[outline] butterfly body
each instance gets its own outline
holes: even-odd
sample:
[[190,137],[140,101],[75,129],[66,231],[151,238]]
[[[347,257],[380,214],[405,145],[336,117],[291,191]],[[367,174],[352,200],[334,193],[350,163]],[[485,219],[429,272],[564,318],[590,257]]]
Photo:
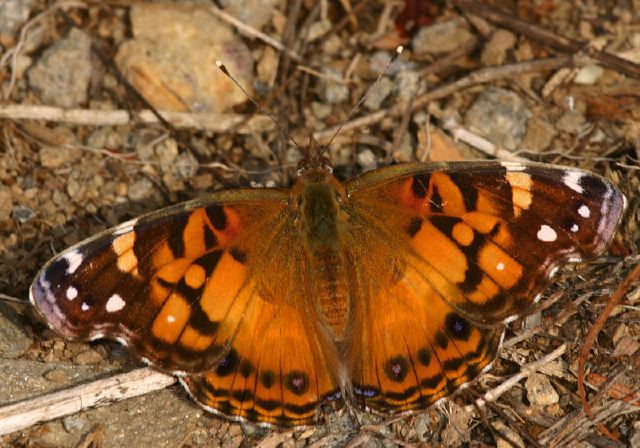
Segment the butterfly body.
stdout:
[[347,399],[360,408],[391,414],[423,409],[477,377],[494,360],[503,332],[502,321],[527,310],[546,284],[553,270],[564,261],[591,258],[603,252],[611,241],[625,207],[625,197],[605,179],[585,171],[548,165],[487,162],[408,164],[384,168],[341,183],[323,165],[304,170],[292,189],[247,189],[226,191],[156,212],[97,235],[55,256],[36,277],[30,292],[31,300],[50,326],[66,336],[87,339],[107,337],[126,343],[140,358],[179,376],[190,394],[207,409],[237,419],[281,426],[298,426],[317,422],[323,403],[339,408]]

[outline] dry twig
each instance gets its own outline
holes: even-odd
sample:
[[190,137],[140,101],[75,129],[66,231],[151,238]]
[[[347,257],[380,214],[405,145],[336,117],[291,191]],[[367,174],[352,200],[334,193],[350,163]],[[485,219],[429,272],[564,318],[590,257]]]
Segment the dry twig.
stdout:
[[163,389],[175,382],[176,378],[147,367],[84,384],[0,407],[0,436],[30,427],[35,424],[72,414],[91,407],[104,405],[145,394],[157,390]]

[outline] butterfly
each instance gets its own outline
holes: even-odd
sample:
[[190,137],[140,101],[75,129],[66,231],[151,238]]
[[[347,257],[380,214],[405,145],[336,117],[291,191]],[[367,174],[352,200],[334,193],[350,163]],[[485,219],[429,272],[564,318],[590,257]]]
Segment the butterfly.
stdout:
[[543,164],[488,161],[402,164],[370,171],[343,183],[336,179],[327,160],[319,157],[306,159],[292,188],[235,189],[222,191],[140,217],[92,237],[58,254],[39,271],[30,289],[30,302],[51,327],[65,337],[87,340],[106,338],[120,341],[145,362],[176,375],[192,397],[207,410],[237,420],[244,420],[267,426],[294,427],[318,423],[326,407],[341,408],[346,402],[357,408],[388,415],[421,410],[450,395],[489,368],[499,348],[507,319],[528,311],[560,263],[589,259],[603,253],[611,242],[626,206],[626,199],[616,186],[598,175],[577,169]]

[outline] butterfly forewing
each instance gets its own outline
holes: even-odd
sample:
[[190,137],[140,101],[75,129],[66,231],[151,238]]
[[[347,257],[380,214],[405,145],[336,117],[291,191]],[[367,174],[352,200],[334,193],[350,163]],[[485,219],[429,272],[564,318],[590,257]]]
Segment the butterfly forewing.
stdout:
[[408,164],[364,175],[346,186],[362,217],[379,225],[381,232],[397,243],[399,237],[407,254],[419,263],[424,263],[431,272],[431,282],[447,301],[479,323],[494,324],[516,314],[525,312],[547,281],[550,273],[562,262],[591,258],[602,253],[612,240],[625,207],[625,197],[612,184],[599,176],[585,171],[549,165],[483,162],[463,162],[440,165]]
[[[31,300],[53,328],[68,336],[91,340],[103,336],[121,340],[131,346],[133,350],[156,365],[172,371],[204,371],[214,366],[231,337],[241,312],[231,306],[234,301],[239,305],[249,290],[249,282],[245,283],[248,263],[259,247],[255,245],[255,235],[270,235],[285,207],[288,194],[274,191],[270,197],[263,197],[258,201],[252,200],[255,190],[220,194],[148,215],[96,236],[59,254],[39,274],[31,287]],[[223,291],[215,288],[222,282],[226,285]]]

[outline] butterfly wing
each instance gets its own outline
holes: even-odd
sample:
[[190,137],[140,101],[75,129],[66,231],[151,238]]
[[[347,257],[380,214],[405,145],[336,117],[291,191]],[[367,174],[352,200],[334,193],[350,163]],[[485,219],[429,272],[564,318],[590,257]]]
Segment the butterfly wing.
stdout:
[[124,342],[139,356],[154,365],[177,374],[208,374],[186,377],[183,382],[194,397],[204,406],[230,416],[287,425],[313,421],[322,398],[335,395],[337,387],[329,363],[335,363],[335,353],[312,325],[308,325],[309,302],[299,285],[299,264],[302,251],[298,232],[293,231],[294,218],[288,205],[290,195],[286,190],[230,190],[160,211],[124,224],[89,239],[61,253],[48,263],[36,277],[30,291],[31,301],[50,326],[65,336],[83,339],[109,338]]
[[506,318],[526,311],[546,284],[555,267],[564,261],[591,258],[603,252],[612,238],[625,206],[624,196],[604,178],[584,171],[547,165],[486,162],[464,162],[441,164],[414,164],[391,167],[368,173],[345,184],[349,200],[349,229],[366,229],[348,233],[354,259],[362,260],[357,281],[359,294],[352,339],[348,354],[355,398],[360,405],[384,411],[401,411],[425,407],[476,377],[494,359],[502,332],[500,324]]

